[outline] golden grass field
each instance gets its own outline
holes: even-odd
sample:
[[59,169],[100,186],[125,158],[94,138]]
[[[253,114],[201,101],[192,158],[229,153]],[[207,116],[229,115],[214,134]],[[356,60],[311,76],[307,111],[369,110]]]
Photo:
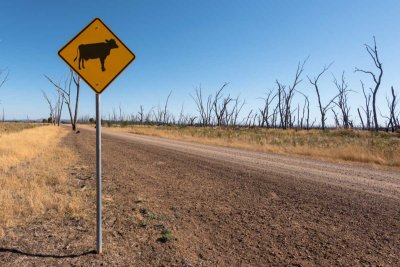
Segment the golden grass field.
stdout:
[[361,163],[381,167],[400,168],[400,133],[372,132],[357,130],[329,130],[325,131],[317,130],[283,130],[279,129],[245,128],[196,127],[162,126],[131,126],[127,127],[111,127],[112,130],[167,138],[222,146],[239,148],[257,151],[296,155],[328,160],[344,162]]
[[1,136],[8,133],[17,132],[21,131],[25,129],[28,129],[40,126],[43,126],[43,124],[33,123],[21,123],[23,122],[15,123],[11,123],[7,122],[5,123],[0,123],[0,136]]
[[76,163],[77,158],[72,150],[60,145],[63,138],[69,131],[65,128],[50,126],[33,127],[33,125],[17,123],[17,124],[0,124],[1,133],[0,140],[0,239],[4,233],[4,228],[28,222],[37,216],[45,214],[50,216],[56,214],[55,216],[79,216],[80,200],[67,184],[67,169],[72,167]]

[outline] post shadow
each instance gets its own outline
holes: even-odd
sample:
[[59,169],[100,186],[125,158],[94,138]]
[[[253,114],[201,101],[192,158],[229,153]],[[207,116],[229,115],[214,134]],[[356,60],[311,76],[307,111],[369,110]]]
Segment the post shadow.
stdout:
[[0,247],[0,253],[10,253],[22,255],[30,257],[47,258],[63,259],[68,258],[75,258],[83,256],[92,254],[96,254],[96,250],[92,250],[80,253],[71,254],[63,255],[47,254],[41,253],[37,253],[25,252],[15,248],[6,248]]

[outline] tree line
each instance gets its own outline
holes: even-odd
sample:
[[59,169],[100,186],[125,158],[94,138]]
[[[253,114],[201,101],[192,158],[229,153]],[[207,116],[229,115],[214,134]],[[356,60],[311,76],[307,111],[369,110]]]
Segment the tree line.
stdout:
[[[321,91],[320,80],[332,66],[333,62],[326,65],[314,76],[306,76],[308,84],[314,89],[318,103],[319,119],[310,117],[310,105],[309,96],[298,89],[300,83],[304,83],[304,68],[307,62],[308,58],[298,63],[292,81],[288,83],[276,80],[274,88],[267,91],[265,97],[260,98],[264,105],[260,108],[255,108],[243,115],[242,110],[247,101],[239,96],[234,97],[225,91],[229,83],[225,83],[212,94],[204,95],[201,86],[195,87],[191,97],[196,106],[197,114],[193,115],[184,112],[183,105],[178,117],[168,110],[168,106],[172,91],[168,95],[163,105],[153,107],[146,111],[141,104],[137,113],[125,114],[121,107],[104,117],[103,122],[110,125],[115,124],[125,125],[132,124],[167,125],[213,126],[240,127],[238,126],[290,129],[304,129],[319,128],[323,130],[327,128],[327,116],[331,114],[336,128],[360,128],[364,130],[377,130],[395,131],[400,129],[399,117],[400,112],[397,108],[398,96],[392,85],[390,89],[391,95],[386,97],[388,113],[384,114],[377,111],[376,102],[377,96],[380,89],[383,75],[383,67],[379,55],[375,37],[372,45],[365,44],[365,49],[370,59],[373,63],[374,69],[368,70],[356,67],[354,71],[370,77],[374,83],[368,89],[361,80],[360,85],[364,97],[363,105],[357,108],[357,114],[361,124],[355,125],[350,113],[351,109],[348,95],[353,92],[350,88],[343,71],[339,78],[334,77],[333,83],[336,88],[336,94],[324,102],[321,97]],[[49,77],[45,76],[55,88],[57,93],[57,98],[51,102],[44,91],[43,94],[49,107],[50,115],[49,120],[56,125],[60,123],[63,104],[67,105],[73,130],[75,130],[78,119],[78,109],[80,82],[79,77],[71,70],[68,78],[62,83],[56,83]],[[293,100],[295,95],[303,97],[303,102],[295,104]],[[75,91],[75,101],[71,101],[71,88]],[[383,118],[386,122],[380,126],[377,117]],[[90,117],[81,118],[81,122],[91,122]]]

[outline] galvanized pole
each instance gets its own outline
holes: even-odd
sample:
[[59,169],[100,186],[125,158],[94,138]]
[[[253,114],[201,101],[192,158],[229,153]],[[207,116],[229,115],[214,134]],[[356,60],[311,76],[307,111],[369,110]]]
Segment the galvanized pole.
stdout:
[[96,94],[96,176],[97,180],[96,185],[97,200],[96,205],[97,211],[96,218],[97,226],[96,233],[97,237],[96,242],[96,249],[98,254],[102,253],[102,209],[101,192],[102,188],[101,173],[101,123],[100,100],[100,94]]

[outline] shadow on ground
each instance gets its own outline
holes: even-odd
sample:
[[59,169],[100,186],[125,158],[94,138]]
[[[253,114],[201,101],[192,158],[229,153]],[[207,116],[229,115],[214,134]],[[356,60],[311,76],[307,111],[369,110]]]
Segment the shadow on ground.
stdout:
[[1,248],[0,246],[0,253],[12,253],[27,256],[31,257],[46,258],[53,258],[57,259],[70,258],[75,258],[80,257],[86,255],[92,254],[96,254],[96,251],[94,250],[87,251],[82,253],[79,253],[64,255],[49,254],[35,253],[25,252],[15,248]]

